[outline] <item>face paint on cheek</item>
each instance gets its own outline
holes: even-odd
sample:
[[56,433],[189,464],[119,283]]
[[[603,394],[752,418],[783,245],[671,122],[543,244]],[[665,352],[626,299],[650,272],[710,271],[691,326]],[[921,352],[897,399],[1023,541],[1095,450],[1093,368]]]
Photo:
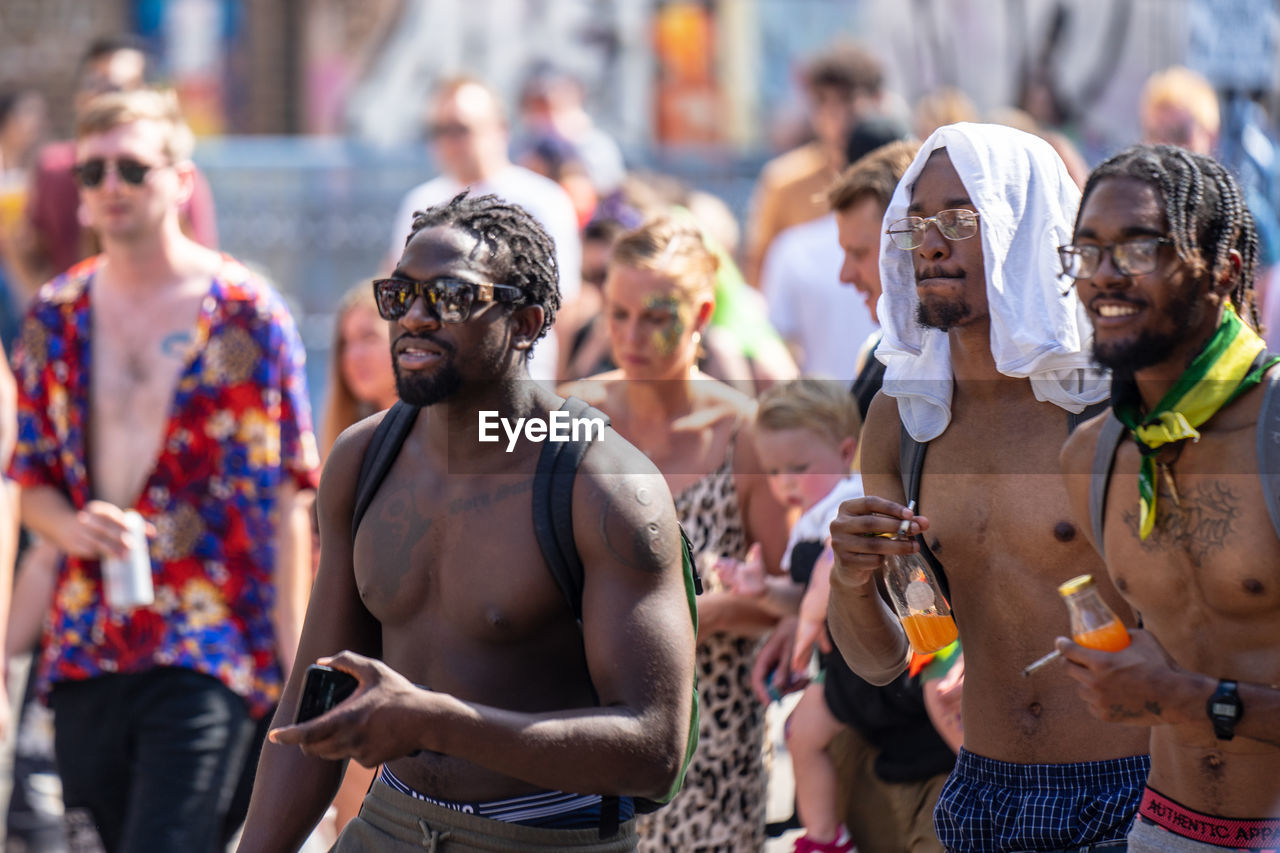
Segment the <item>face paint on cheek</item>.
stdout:
[[646,298],[644,305],[646,311],[669,314],[670,319],[652,333],[652,342],[655,350],[664,357],[675,353],[687,325],[680,302],[670,295],[655,295]]

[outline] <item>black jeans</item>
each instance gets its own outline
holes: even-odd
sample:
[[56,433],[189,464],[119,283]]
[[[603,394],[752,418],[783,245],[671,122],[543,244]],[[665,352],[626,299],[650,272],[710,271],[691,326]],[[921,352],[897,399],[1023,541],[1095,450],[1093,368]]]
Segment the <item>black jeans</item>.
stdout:
[[55,713],[55,750],[66,806],[89,808],[107,851],[217,851],[220,847],[224,819],[238,781],[254,726],[245,701],[215,678],[181,668],[161,668],[136,674],[102,676],[84,681],[56,683],[50,700]]

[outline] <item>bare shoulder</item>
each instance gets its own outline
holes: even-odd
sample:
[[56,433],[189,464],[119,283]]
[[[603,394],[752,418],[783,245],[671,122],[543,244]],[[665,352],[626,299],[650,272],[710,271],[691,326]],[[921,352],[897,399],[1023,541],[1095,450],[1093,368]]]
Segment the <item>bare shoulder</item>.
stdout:
[[375,431],[388,412],[384,411],[370,416],[349,427],[338,436],[324,464],[318,493],[319,509],[322,514],[345,512],[349,516],[355,502],[355,494],[360,468]]
[[749,426],[753,421],[758,407],[755,400],[733,387],[716,379],[698,378],[692,382],[693,389],[692,410],[678,420],[677,427],[683,430],[699,431],[710,430],[724,437],[734,434],[740,436],[749,432]]
[[620,369],[565,383],[557,387],[556,392],[560,397],[566,397],[573,396],[595,407],[607,410],[610,401],[609,396],[610,388],[616,383],[624,378]]
[[1063,474],[1087,474],[1091,472],[1094,454],[1105,422],[1111,412],[1107,410],[1083,423],[1071,432],[1061,449],[1059,457]]
[[[899,462],[901,439],[901,423],[897,399],[878,391],[870,405],[860,436],[860,449],[861,469],[864,476],[878,476],[891,477],[897,480],[900,476]],[[879,494],[873,491],[868,494]]]
[[694,380],[695,394],[698,409],[718,409],[727,411],[741,417],[754,417],[756,405],[755,400],[729,384],[708,377]]
[[648,571],[660,571],[679,561],[679,538],[673,499],[664,477],[648,458],[613,430],[605,430],[605,439],[593,443],[580,466],[575,480],[573,505],[575,536],[584,555],[607,555],[622,565]]

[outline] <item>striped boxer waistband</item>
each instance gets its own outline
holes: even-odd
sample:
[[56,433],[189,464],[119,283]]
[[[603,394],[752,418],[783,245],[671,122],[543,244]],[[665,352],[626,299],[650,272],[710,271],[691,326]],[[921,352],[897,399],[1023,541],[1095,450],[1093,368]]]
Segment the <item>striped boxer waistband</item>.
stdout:
[[[599,824],[601,795],[584,795],[553,791],[548,791],[488,802],[459,802],[434,798],[412,788],[397,777],[385,764],[380,773],[380,779],[392,789],[421,801],[453,811],[504,822],[532,826],[595,826]],[[630,820],[634,813],[630,798],[624,798],[619,820]]]

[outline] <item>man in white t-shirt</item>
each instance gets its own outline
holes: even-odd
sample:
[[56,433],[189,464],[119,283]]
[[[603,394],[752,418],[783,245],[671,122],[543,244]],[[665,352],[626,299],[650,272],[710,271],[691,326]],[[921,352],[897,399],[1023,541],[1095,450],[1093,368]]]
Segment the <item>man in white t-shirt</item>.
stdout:
[[[575,297],[580,287],[581,247],[574,208],[567,194],[554,182],[509,161],[508,128],[499,99],[486,85],[472,78],[460,77],[444,81],[432,95],[427,115],[427,131],[441,175],[410,190],[402,200],[393,223],[389,258],[399,258],[412,224],[413,212],[445,202],[469,186],[472,195],[494,194],[527,210],[543,226],[555,242],[561,298],[566,303]],[[555,379],[557,339],[550,334],[537,345],[536,356],[529,361],[530,375],[536,379]]]
[[864,298],[856,289],[842,285],[839,276],[844,257],[838,237],[835,213],[830,213],[818,219],[786,229],[775,238],[765,257],[761,277],[761,288],[768,303],[770,320],[792,349],[803,376],[853,381],[860,346],[878,327]]

